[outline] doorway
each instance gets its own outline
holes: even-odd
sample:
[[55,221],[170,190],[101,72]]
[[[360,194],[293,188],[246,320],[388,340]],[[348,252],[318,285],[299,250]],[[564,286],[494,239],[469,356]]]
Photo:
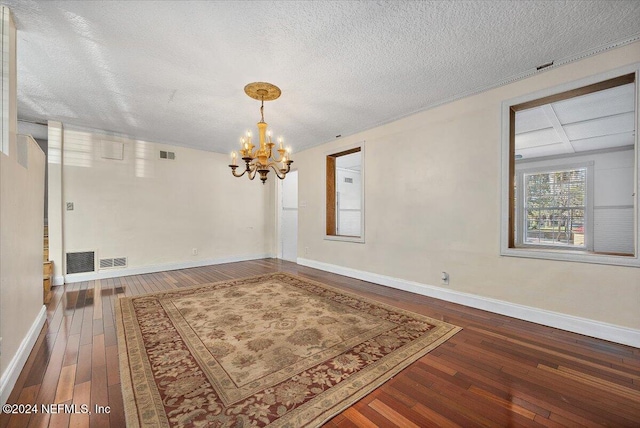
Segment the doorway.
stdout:
[[298,219],[298,171],[292,171],[286,175],[285,179],[280,181],[281,188],[280,233],[280,251],[279,258],[293,262],[297,262],[297,241]]

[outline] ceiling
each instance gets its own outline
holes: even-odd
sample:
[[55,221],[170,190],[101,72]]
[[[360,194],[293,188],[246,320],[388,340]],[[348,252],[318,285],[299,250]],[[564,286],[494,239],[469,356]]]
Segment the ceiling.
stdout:
[[614,149],[633,146],[635,142],[635,84],[628,84],[516,112],[515,135],[515,153],[525,159],[572,154],[595,150]]
[[282,88],[281,98],[265,103],[265,120],[294,152],[345,136],[536,72],[536,67],[554,60],[556,66],[586,53],[640,38],[640,1],[376,1],[254,1],[250,2],[128,1],[55,1],[5,0],[13,12],[18,30],[18,117],[24,121],[57,120],[69,125],[99,129],[139,139],[226,153],[237,148],[240,135],[259,120],[259,102],[244,95],[243,87],[251,81],[268,81]]

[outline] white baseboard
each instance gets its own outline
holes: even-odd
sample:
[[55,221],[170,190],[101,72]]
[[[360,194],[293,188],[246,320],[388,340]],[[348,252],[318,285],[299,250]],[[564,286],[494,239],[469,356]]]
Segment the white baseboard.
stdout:
[[63,281],[59,284],[56,277],[55,285],[59,285],[63,283],[71,283],[102,279],[144,274],[166,271],[198,267],[228,263],[261,259],[273,257],[271,254],[256,254],[258,255],[235,256],[215,259],[211,259],[155,265],[118,269],[106,269],[95,272],[72,274],[68,274],[63,277]]
[[522,305],[462,292],[444,289],[439,287],[363,271],[326,263],[302,258],[298,258],[297,263],[301,265],[402,290],[459,304],[548,326],[614,342],[640,348],[640,330],[625,327],[532,307]]
[[46,320],[46,307],[43,305],[32,325],[26,335],[23,339],[17,351],[12,358],[0,379],[0,406],[6,403],[25,364]]
[[64,283],[64,276],[54,276],[52,285],[54,286],[63,285]]

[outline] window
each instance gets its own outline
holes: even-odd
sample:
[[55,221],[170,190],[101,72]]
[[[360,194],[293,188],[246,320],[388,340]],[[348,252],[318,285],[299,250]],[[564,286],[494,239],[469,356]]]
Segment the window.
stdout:
[[522,195],[516,199],[523,200],[523,205],[517,210],[518,222],[516,229],[522,231],[516,235],[518,244],[524,245],[579,249],[592,249],[591,242],[590,211],[587,204],[590,198],[589,193],[592,189],[587,179],[591,168],[587,166],[556,169],[550,171],[520,171],[517,178],[516,191],[520,185]]
[[[0,151],[6,155],[9,155],[10,132],[10,105],[11,101],[15,102],[15,98],[12,98],[12,88],[15,88],[15,75],[16,59],[15,55],[16,43],[16,33],[14,21],[9,8],[2,6],[0,8],[0,43],[2,50],[2,54],[0,54],[2,65],[2,70],[0,78],[2,82],[0,90],[2,97],[0,101],[0,111],[2,115],[0,122]],[[15,97],[15,92],[13,92],[13,97]]]
[[636,126],[638,119],[638,64],[604,74],[503,102],[501,255],[634,266],[639,266],[638,245],[640,238],[640,220],[637,212],[639,179],[638,168],[640,161],[637,144]]
[[363,144],[358,145],[326,156],[326,238],[337,240],[357,242],[364,242],[364,191]]

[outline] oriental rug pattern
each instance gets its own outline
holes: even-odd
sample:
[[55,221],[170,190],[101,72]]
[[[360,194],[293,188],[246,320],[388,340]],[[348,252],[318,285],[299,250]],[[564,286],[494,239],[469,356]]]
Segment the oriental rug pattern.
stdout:
[[117,321],[121,382],[128,426],[179,427],[318,426],[366,395],[404,368],[455,334],[460,328],[447,323],[383,304],[307,279],[284,273],[276,273],[119,299],[117,305]]

